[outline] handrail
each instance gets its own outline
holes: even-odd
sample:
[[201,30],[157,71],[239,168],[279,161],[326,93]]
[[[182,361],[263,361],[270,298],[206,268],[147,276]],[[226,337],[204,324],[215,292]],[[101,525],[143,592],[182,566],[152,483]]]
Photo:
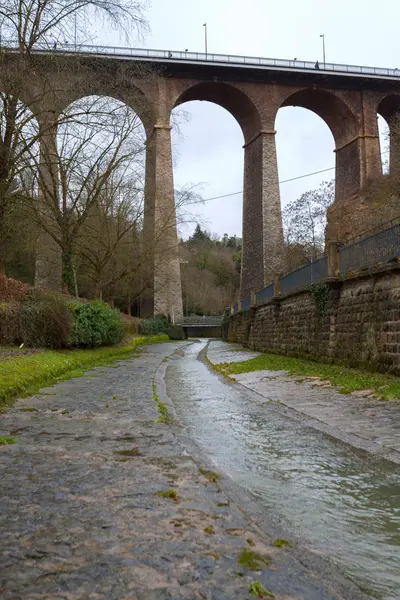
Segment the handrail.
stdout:
[[[253,68],[271,68],[285,70],[301,70],[327,73],[331,75],[345,74],[359,76],[400,78],[400,70],[396,68],[386,68],[339,64],[296,60],[256,57],[249,57],[231,54],[207,53],[183,51],[120,47],[99,45],[77,44],[65,42],[52,44],[38,43],[33,48],[33,52],[39,54],[44,53],[92,55],[113,56],[120,59],[136,59],[141,60],[174,62],[181,61],[185,63],[204,63],[227,64],[235,66]],[[2,41],[1,48],[10,51],[18,51],[18,44],[14,41]]]

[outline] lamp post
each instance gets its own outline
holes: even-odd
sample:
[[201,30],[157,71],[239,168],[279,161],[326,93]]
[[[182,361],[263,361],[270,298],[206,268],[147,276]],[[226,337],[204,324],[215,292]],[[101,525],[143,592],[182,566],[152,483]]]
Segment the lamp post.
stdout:
[[325,34],[321,34],[320,37],[322,38],[323,46],[323,59],[324,69],[325,67],[326,62],[325,47]]
[[206,58],[207,60],[208,48],[207,29],[207,23],[204,23],[203,26],[205,29],[205,52]]

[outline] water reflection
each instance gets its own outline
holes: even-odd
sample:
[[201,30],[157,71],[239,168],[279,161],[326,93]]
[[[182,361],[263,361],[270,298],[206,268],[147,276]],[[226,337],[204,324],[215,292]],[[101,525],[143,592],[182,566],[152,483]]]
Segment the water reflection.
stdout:
[[201,362],[197,360],[198,352],[204,347],[203,343],[191,346],[184,358],[172,362],[167,371],[167,389],[180,418],[190,430],[192,437],[210,457],[213,462],[260,500],[271,515],[275,515],[293,534],[313,548],[328,554],[375,597],[384,600],[400,600],[400,468],[388,462],[375,459],[363,451],[356,450],[322,433],[284,416],[273,405],[260,406],[248,399],[239,386],[226,385]]

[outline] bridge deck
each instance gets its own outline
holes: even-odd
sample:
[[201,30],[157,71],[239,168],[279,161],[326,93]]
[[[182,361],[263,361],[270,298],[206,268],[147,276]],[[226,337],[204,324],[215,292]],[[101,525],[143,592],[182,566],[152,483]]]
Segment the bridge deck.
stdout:
[[[296,60],[256,57],[249,57],[230,54],[204,53],[169,50],[161,50],[81,44],[77,45],[66,43],[61,44],[57,43],[56,48],[38,44],[35,48],[34,53],[78,54],[82,56],[92,56],[113,58],[121,60],[129,60],[173,64],[224,67],[229,66],[244,69],[255,69],[269,71],[291,72],[296,73],[302,72],[332,76],[348,76],[366,79],[379,79],[400,80],[400,70],[396,68],[387,68],[327,63],[320,62],[318,71],[315,67],[315,62]],[[3,43],[3,50],[18,51],[17,45],[12,42]]]

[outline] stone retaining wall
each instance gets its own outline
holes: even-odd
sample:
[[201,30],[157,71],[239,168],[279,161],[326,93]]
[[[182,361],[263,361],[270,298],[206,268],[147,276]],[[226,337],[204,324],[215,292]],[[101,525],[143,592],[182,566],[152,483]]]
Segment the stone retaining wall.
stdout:
[[228,329],[228,341],[240,342],[256,350],[305,357],[344,361],[352,366],[360,365],[377,370],[393,372],[400,375],[400,266],[340,280],[330,281],[312,290],[304,290],[285,296],[276,297],[263,304],[231,316]]

